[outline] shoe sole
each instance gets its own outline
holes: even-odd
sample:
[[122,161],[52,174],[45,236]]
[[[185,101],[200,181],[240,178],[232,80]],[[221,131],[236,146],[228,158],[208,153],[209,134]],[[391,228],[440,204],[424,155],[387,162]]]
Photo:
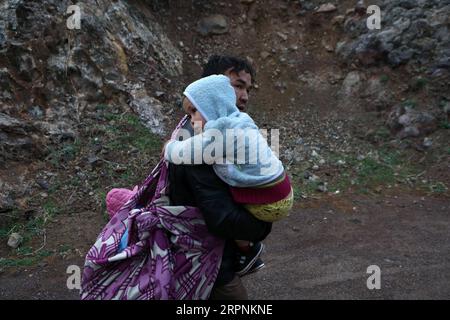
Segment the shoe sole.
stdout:
[[[261,247],[259,251],[252,260],[248,264],[246,268],[240,271],[236,272],[236,275],[241,276],[242,276],[248,273],[248,272],[251,268],[255,262],[259,257],[261,255],[265,248],[265,246],[262,242],[261,244]],[[262,266],[264,267],[264,263]],[[258,271],[260,269],[259,267]],[[257,271],[256,269],[255,272]]]
[[262,264],[255,268],[248,271],[245,275],[248,275],[256,272],[266,267],[266,266],[263,262]]

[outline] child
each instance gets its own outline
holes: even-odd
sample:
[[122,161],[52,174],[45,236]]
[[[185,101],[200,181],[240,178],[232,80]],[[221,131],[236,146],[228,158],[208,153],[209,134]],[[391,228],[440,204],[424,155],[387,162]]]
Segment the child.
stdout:
[[[235,92],[228,77],[221,75],[212,75],[191,83],[184,92],[183,108],[190,117],[192,126],[196,129],[200,125],[204,132],[182,141],[171,140],[165,144],[164,156],[169,162],[176,163],[190,152],[189,160],[194,161],[200,153],[202,162],[207,163],[203,154],[207,147],[211,150],[213,145],[219,148],[225,146],[222,153],[216,149],[214,156],[210,155],[215,172],[229,187],[234,200],[244,205],[250,213],[259,219],[270,222],[276,221],[288,215],[293,203],[293,191],[286,173],[281,162],[273,153],[252,119],[245,113],[240,112],[235,104],[236,100]],[[241,254],[237,263],[237,272],[239,276],[259,270],[264,264],[259,257],[264,247],[262,243],[253,243],[236,239]],[[245,156],[243,164],[236,160],[236,155],[243,152]],[[253,133],[253,139],[241,139],[243,134]],[[231,142],[233,147],[231,158],[226,149],[230,146]],[[249,153],[256,148],[258,152],[257,157]],[[228,130],[234,130],[235,135],[227,136]],[[219,132],[224,141],[216,140]]]

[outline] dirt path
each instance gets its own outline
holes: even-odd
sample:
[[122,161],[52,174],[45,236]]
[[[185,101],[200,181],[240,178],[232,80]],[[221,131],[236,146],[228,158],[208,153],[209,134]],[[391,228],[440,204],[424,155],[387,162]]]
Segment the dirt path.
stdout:
[[[403,195],[374,198],[357,197],[353,199],[323,199],[319,207],[298,210],[290,219],[275,225],[274,230],[267,242],[267,253],[264,258],[268,267],[257,274],[248,277],[245,281],[253,299],[446,299],[450,298],[450,276],[448,272],[450,265],[450,235],[448,231],[450,224],[450,204],[448,200]],[[369,265],[378,265],[381,270],[381,290],[368,290],[366,283],[369,276],[366,272]]]
[[[289,218],[274,225],[273,232],[266,241],[267,249],[263,257],[268,267],[244,279],[251,299],[425,299],[450,298],[450,202],[448,197],[431,197],[400,191],[396,197],[392,191],[370,196],[355,195],[346,191],[353,185],[352,179],[361,180],[365,190],[384,192],[385,188],[410,186],[430,191],[435,183],[447,192],[449,162],[448,131],[441,130],[432,135],[433,147],[427,151],[414,149],[416,141],[406,150],[406,140],[396,142],[409,161],[392,160],[398,151],[395,145],[386,158],[378,159],[377,149],[392,142],[393,137],[385,127],[385,114],[392,105],[410,100],[434,104],[424,93],[407,91],[408,81],[412,76],[402,68],[393,70],[386,66],[360,68],[354,64],[345,64],[332,49],[344,35],[344,27],[330,21],[354,7],[356,1],[339,1],[338,12],[325,15],[301,12],[298,1],[269,1],[250,7],[237,0],[228,6],[223,2],[211,2],[201,10],[190,1],[171,1],[171,7],[155,14],[171,40],[183,53],[183,79],[172,79],[181,82],[179,89],[200,75],[200,66],[212,53],[229,53],[250,57],[257,67],[256,88],[252,91],[249,112],[261,128],[280,128],[281,157],[292,166],[287,170],[295,176],[299,189],[309,197],[297,206]],[[54,220],[46,226],[46,244],[43,250],[51,253],[29,267],[0,267],[0,299],[79,299],[78,291],[67,289],[67,268],[71,265],[82,267],[85,254],[106,222],[100,209],[105,196],[111,186],[132,186],[145,176],[143,169],[156,162],[148,157],[148,149],[137,150],[141,156],[130,157],[128,153],[138,148],[127,144],[112,148],[117,137],[109,133],[115,132],[133,142],[142,137],[142,130],[131,131],[137,127],[132,118],[122,123],[122,116],[98,111],[105,120],[85,119],[87,124],[79,146],[64,149],[75,158],[61,168],[45,162],[36,167],[27,162],[2,169],[0,175],[12,180],[34,181],[37,172],[48,171],[47,179],[54,190],[42,199],[38,188],[31,207],[39,218],[46,203],[48,211],[54,212]],[[393,97],[387,110],[377,113],[366,98],[364,89],[355,90],[350,101],[339,96],[345,77],[356,70],[363,75],[356,85],[362,88],[377,79],[385,83]],[[198,18],[218,12],[226,16],[232,32],[215,37],[200,37],[196,31]],[[312,171],[342,193],[333,196],[320,193],[302,176],[320,163],[320,171]],[[92,136],[100,137],[110,154],[107,162],[100,162],[97,169],[88,164],[89,156],[99,146],[89,141]],[[371,264],[381,267],[381,290],[368,290],[366,270]],[[410,169],[411,162],[420,166],[413,176],[415,185],[397,172],[399,168]],[[5,242],[0,247],[0,257],[17,258]],[[41,248],[42,239],[37,237],[25,245],[30,250]],[[128,167],[129,173],[111,165],[112,160]],[[322,164],[311,155],[316,151],[327,160]],[[354,160],[345,166],[336,165],[342,159]],[[29,172],[30,178],[24,179],[24,172]],[[139,170],[143,172],[138,178],[134,173]],[[167,98],[176,92],[166,91]],[[58,212],[74,212],[69,216]],[[309,198],[320,194],[322,199]],[[367,161],[358,160],[362,154]],[[425,93],[433,93],[427,86]]]
[[[447,199],[433,198],[403,194],[398,196],[363,197],[358,195],[350,198],[330,196],[317,200],[311,200],[297,207],[291,217],[274,225],[273,232],[266,241],[267,249],[264,257],[267,267],[259,272],[244,278],[251,299],[450,299],[450,258],[448,254],[450,250],[450,203]],[[65,236],[66,232],[55,223],[50,226],[48,232],[49,243],[60,246],[64,244],[73,248],[66,256],[50,257],[41,262],[40,267],[8,270],[0,274],[0,299],[78,299],[78,290],[68,290],[66,286],[67,277],[66,270],[69,265],[82,265],[83,255],[95,239],[103,223],[103,218],[94,214],[84,213],[60,218],[58,222],[75,226],[71,235]],[[381,290],[367,290],[366,282],[369,276],[366,272],[368,265],[378,265],[381,270]]]

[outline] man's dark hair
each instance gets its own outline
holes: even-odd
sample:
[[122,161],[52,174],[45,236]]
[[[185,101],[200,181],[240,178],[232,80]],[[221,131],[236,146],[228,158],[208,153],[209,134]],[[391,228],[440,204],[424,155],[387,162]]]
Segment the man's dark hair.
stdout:
[[238,58],[233,56],[219,55],[212,55],[204,66],[203,69],[202,77],[204,77],[216,74],[222,74],[226,71],[230,69],[234,72],[238,73],[243,70],[251,75],[253,82],[255,78],[256,73],[250,62],[245,59]]

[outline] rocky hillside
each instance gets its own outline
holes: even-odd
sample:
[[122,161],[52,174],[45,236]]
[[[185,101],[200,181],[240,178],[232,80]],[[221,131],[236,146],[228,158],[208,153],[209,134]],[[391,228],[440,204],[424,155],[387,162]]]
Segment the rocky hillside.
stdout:
[[[143,125],[153,133],[162,134],[166,132],[165,122],[168,112],[167,106],[161,102],[162,88],[171,86],[171,81],[182,74],[182,54],[167,37],[148,6],[144,3],[131,4],[126,1],[86,1],[80,4],[82,28],[70,30],[66,25],[71,13],[65,13],[71,1],[2,1],[0,13],[0,138],[1,162],[2,172],[0,209],[15,207],[13,194],[24,192],[20,184],[31,185],[18,180],[25,179],[20,168],[12,178],[10,174],[15,165],[45,160],[52,148],[67,142],[73,143],[79,139],[80,129],[85,126],[88,119],[97,119],[97,105],[107,105],[113,113],[133,112],[138,115]],[[167,101],[172,97],[163,97]]]
[[[186,1],[182,0],[81,1],[81,29],[67,29],[69,1],[4,0],[0,4],[0,205],[1,251],[11,266],[20,253],[9,251],[6,243],[11,234],[19,230],[29,247],[40,246],[33,240],[45,230],[45,222],[59,214],[89,211],[103,215],[105,194],[111,187],[138,184],[155,162],[162,142],[182,113],[176,106],[182,87],[199,76],[202,65],[212,53],[229,53],[249,58],[256,66],[257,76],[248,111],[263,128],[280,129],[280,155],[292,175],[300,198],[316,197],[324,193],[344,194],[353,192],[380,193],[387,188],[448,196],[450,152],[449,142],[450,85],[450,0],[299,1],[281,0]],[[369,30],[366,25],[368,4],[377,4],[381,9],[381,30]]]

